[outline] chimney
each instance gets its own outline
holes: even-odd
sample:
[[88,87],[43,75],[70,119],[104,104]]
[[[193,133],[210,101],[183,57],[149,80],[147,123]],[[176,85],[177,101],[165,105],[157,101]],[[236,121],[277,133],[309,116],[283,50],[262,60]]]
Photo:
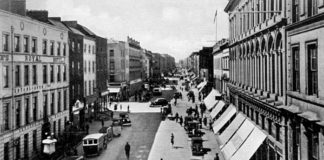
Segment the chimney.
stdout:
[[5,10],[12,13],[18,14],[24,16],[26,15],[26,0],[0,0],[0,9]]
[[70,27],[77,28],[77,23],[78,25],[77,21],[63,21],[63,23]]
[[49,17],[49,19],[61,22],[61,17]]
[[27,16],[28,16],[34,19],[44,22],[48,22],[48,11],[44,10],[29,10],[31,11],[27,11]]

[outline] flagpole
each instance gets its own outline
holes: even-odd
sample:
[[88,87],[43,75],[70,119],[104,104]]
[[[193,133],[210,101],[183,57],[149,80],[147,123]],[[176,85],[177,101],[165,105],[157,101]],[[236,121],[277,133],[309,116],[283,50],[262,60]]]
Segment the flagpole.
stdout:
[[[217,13],[216,16],[216,21],[215,19],[216,23],[216,43],[217,41]],[[217,12],[217,11],[216,10],[216,12]]]

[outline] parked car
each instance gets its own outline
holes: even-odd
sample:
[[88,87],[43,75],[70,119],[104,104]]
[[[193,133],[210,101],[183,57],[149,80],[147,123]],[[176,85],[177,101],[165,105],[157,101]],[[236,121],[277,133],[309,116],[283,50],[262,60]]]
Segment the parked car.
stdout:
[[121,119],[122,126],[131,126],[131,121],[129,117],[128,113],[120,113],[119,115]]
[[162,91],[161,88],[153,88],[153,95],[162,95]]
[[155,101],[151,102],[151,107],[158,106],[165,106],[169,104],[169,102],[164,98],[157,98]]
[[112,123],[113,135],[114,136],[120,136],[121,134],[122,126],[122,122],[120,121],[123,121],[119,118],[114,118]]

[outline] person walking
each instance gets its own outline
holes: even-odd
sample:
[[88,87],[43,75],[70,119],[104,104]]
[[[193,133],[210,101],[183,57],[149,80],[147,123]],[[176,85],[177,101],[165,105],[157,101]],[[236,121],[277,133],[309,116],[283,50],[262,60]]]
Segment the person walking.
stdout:
[[172,148],[174,145],[174,135],[175,134],[171,133],[171,142]]
[[127,159],[128,160],[129,160],[130,150],[131,147],[130,146],[128,142],[127,142],[125,146],[125,152]]
[[219,157],[218,153],[216,153],[216,155],[214,159],[215,160],[220,160]]
[[128,104],[127,110],[128,114],[130,112],[130,108]]
[[180,115],[179,122],[182,127],[183,120],[183,117],[181,116]]
[[102,127],[104,127],[104,120],[102,118],[101,121]]
[[122,110],[122,104],[120,104],[120,110]]

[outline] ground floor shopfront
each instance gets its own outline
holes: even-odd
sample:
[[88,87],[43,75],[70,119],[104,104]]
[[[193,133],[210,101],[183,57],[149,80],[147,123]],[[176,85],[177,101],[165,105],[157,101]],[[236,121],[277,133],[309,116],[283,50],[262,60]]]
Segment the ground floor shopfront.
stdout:
[[[286,159],[285,154],[286,150],[285,146],[286,142],[286,134],[282,116],[280,109],[264,100],[259,99],[261,96],[245,90],[240,87],[230,84],[229,87],[229,100],[227,105],[221,105],[226,109],[217,109],[219,113],[213,113],[216,118],[221,118],[224,125],[224,127],[218,127],[217,131],[219,131],[220,139],[229,139],[228,135],[238,135],[233,137],[228,142],[224,142],[224,147],[222,150],[227,158],[225,159],[239,159],[243,157],[239,153],[253,154],[249,159],[258,160],[282,160]],[[248,147],[258,146],[256,147],[253,153],[249,153],[252,149]],[[216,114],[226,114],[226,116],[218,115]],[[243,142],[238,141],[237,139],[243,140]],[[236,150],[234,154],[232,150]],[[236,112],[234,115],[234,109]],[[242,144],[237,144],[239,142]]]

